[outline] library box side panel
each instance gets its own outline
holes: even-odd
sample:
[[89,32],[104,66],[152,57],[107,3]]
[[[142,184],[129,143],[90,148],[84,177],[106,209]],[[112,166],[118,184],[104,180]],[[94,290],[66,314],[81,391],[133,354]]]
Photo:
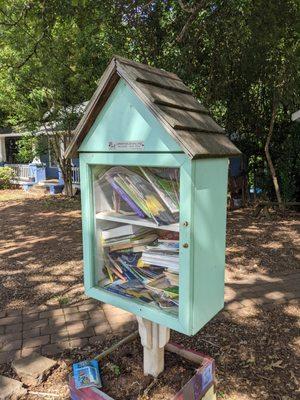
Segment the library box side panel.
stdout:
[[193,326],[194,334],[198,331],[218,312],[223,308],[224,302],[224,282],[225,260],[226,216],[227,185],[228,165],[228,159],[211,159],[197,160],[195,166],[194,198],[193,213],[194,239],[193,247],[194,249],[194,297],[193,308],[194,322]]

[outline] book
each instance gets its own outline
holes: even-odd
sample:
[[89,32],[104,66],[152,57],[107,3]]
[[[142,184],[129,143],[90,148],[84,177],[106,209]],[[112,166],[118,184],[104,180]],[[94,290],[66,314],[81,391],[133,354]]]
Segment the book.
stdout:
[[116,238],[124,236],[133,235],[138,233],[142,231],[144,228],[139,226],[128,224],[124,225],[122,225],[114,228],[102,231],[102,238],[106,240],[109,239]]
[[146,178],[150,183],[159,196],[163,201],[168,208],[171,213],[175,214],[179,212],[179,204],[177,200],[179,196],[175,194],[175,191],[178,191],[177,185],[174,181],[170,179],[166,179],[162,178],[155,174],[154,174],[147,168],[140,167],[140,169]]
[[157,239],[157,235],[155,234],[149,234],[142,237],[130,240],[126,240],[126,241],[122,243],[108,244],[107,247],[109,248],[109,252],[113,252],[123,250],[121,249],[126,249],[134,247],[138,245],[148,244],[153,242]]
[[137,215],[143,218],[147,217],[154,220],[159,225],[167,225],[178,222],[178,216],[173,215],[160,197],[153,188],[151,184],[142,176],[134,171],[124,167],[113,167],[106,172],[104,176],[111,185],[119,194],[122,198],[134,211]]
[[100,376],[99,366],[97,360],[87,360],[77,363],[73,363],[73,372],[75,385],[76,389],[91,387],[102,387],[102,384]]
[[122,198],[139,217],[144,218],[146,217],[145,213],[141,210],[131,198],[131,197],[127,195],[127,194],[120,186],[116,184],[114,180],[108,175],[107,178],[108,181],[112,187]]

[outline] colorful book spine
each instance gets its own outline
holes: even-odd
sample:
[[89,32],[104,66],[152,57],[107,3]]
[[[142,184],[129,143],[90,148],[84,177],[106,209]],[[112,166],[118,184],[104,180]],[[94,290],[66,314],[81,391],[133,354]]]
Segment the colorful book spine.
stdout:
[[137,215],[142,218],[145,218],[146,216],[144,213],[134,202],[126,193],[126,192],[115,183],[114,179],[109,176],[107,176],[107,179],[108,181],[112,187],[122,198]]

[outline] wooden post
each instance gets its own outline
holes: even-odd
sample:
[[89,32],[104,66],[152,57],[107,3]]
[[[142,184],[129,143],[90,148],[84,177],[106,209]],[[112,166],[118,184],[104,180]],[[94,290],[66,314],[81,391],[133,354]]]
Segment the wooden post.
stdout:
[[156,378],[164,369],[164,346],[168,343],[170,336],[170,329],[158,324],[152,322],[148,320],[141,317],[137,317],[138,324],[139,328],[139,333],[141,338],[141,342],[144,349],[144,375],[151,375]]

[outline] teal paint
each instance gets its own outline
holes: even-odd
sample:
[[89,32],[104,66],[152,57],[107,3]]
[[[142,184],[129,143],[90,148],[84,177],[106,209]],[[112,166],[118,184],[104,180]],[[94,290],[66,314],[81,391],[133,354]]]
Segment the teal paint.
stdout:
[[192,162],[195,169],[193,191],[193,257],[194,285],[193,314],[193,325],[192,332],[195,333],[209,321],[217,312],[223,308],[224,302],[224,277],[225,255],[226,217],[228,159],[205,159]]
[[[150,320],[161,324],[182,333],[186,333],[190,332],[192,313],[188,311],[189,304],[191,304],[192,282],[190,275],[191,268],[185,268],[184,274],[180,275],[181,282],[180,283],[180,295],[179,318],[150,306],[145,305],[140,302],[113,294],[95,285],[95,279],[96,267],[95,263],[96,249],[95,237],[94,233],[95,229],[94,206],[92,183],[92,167],[99,165],[115,165],[165,167],[180,167],[180,178],[182,182],[179,196],[188,199],[187,193],[190,192],[191,172],[191,162],[185,154],[140,154],[95,153],[91,154],[81,153],[80,158],[81,184],[82,216],[83,232],[84,266],[84,282],[86,294],[103,302],[108,303]],[[183,249],[182,244],[190,240],[190,226],[186,227],[180,222],[180,232],[181,248]],[[187,262],[190,258],[189,251],[183,251],[180,255],[181,262]],[[185,200],[186,209],[181,215],[187,218],[190,212],[189,201]],[[102,268],[100,263],[97,268]]]
[[[120,81],[96,120],[79,149],[80,159],[84,263],[84,282],[86,295],[113,305],[180,332],[191,335],[198,331],[223,307],[224,291],[225,240],[227,179],[228,159],[207,159],[191,160],[184,154],[176,143],[143,104],[126,85],[124,81]],[[98,165],[107,165],[169,167],[180,167],[180,263],[179,290],[180,296],[178,317],[133,299],[129,299],[109,292],[96,285],[96,270],[102,266],[96,263],[97,243],[95,237],[95,225],[92,169]],[[107,148],[108,141],[129,141],[144,141],[145,145],[144,152],[109,152]]]
[[144,142],[144,152],[183,152],[180,147],[163,128],[154,116],[136,96],[123,79],[120,79],[107,102],[96,119],[89,132],[83,141],[79,149],[80,152],[90,152],[109,151],[109,141],[139,141]]

